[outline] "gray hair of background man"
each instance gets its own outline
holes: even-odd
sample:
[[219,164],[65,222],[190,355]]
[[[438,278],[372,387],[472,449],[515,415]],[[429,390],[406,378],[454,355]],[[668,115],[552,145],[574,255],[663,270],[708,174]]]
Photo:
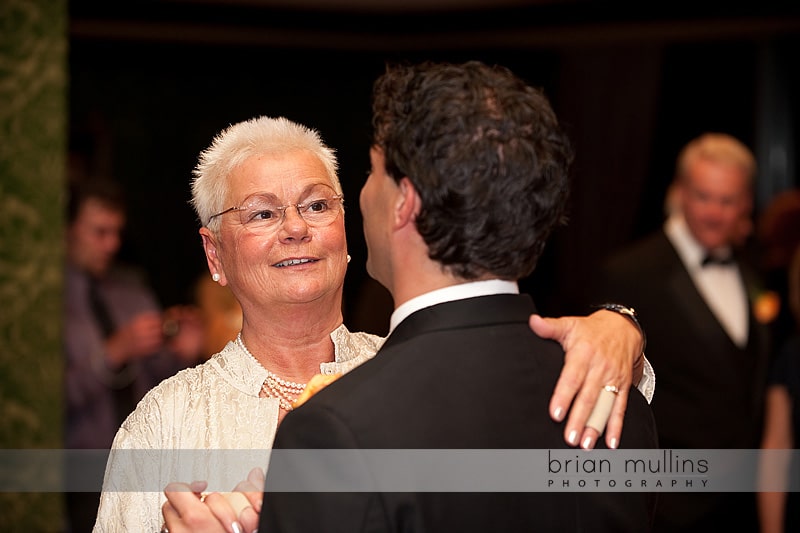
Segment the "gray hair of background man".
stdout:
[[751,185],[757,172],[757,166],[755,158],[750,149],[731,135],[720,133],[705,133],[687,144],[678,155],[676,167],[676,177],[680,179],[686,176],[688,172],[688,168],[693,161],[703,159],[726,164],[738,166],[744,171]]

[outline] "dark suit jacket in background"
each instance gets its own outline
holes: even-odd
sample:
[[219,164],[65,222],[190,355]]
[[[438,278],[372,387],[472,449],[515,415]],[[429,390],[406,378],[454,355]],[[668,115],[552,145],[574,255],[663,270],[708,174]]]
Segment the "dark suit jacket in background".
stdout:
[[[535,309],[527,295],[493,295],[439,304],[413,313],[397,327],[375,358],[341,378],[285,418],[277,433],[274,449],[312,448],[411,449],[564,449],[563,424],[554,423],[548,416],[548,403],[563,364],[563,352],[557,343],[536,337],[528,327],[528,317]],[[265,493],[260,530],[272,533],[292,531],[304,532],[409,531],[451,532],[528,531],[649,531],[656,498],[651,494],[602,492],[451,494],[421,492],[387,494]],[[638,391],[632,388],[621,444],[633,449],[657,447],[654,424],[648,404]],[[268,491],[270,484],[271,467],[267,479]]]
[[[647,356],[654,368],[657,386],[651,407],[656,418],[660,448],[725,449],[750,449],[759,447],[762,427],[763,398],[769,352],[766,329],[755,321],[749,301],[749,342],[745,349],[739,348],[729,337],[701,296],[673,246],[663,231],[659,231],[610,258],[592,281],[593,289],[586,304],[597,304],[607,301],[619,301],[636,309],[648,336]],[[690,493],[660,494],[655,530],[668,531],[723,530],[727,524],[737,531],[754,531],[755,497],[751,494],[706,495]],[[743,261],[738,262],[750,298],[753,287],[758,285],[755,270]]]

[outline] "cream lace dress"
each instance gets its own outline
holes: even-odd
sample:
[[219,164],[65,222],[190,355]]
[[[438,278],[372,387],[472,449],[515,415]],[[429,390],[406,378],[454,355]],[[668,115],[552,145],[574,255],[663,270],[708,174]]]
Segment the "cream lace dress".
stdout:
[[[265,369],[234,342],[229,342],[223,350],[201,365],[182,371],[153,388],[141,401],[116,433],[106,468],[101,499],[94,532],[156,532],[162,525],[161,507],[166,500],[162,491],[169,482],[207,480],[209,491],[230,491],[255,467],[266,467],[271,446],[277,429],[279,408],[277,399],[258,397],[266,375]],[[320,364],[322,374],[345,373],[374,356],[384,339],[374,335],[350,332],[342,325],[330,334],[335,347],[335,362]]]

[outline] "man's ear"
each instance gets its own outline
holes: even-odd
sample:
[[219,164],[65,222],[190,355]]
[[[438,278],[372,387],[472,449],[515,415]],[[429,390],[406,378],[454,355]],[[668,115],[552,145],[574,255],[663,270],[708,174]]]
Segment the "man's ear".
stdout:
[[399,182],[398,189],[397,201],[395,205],[395,223],[399,228],[410,223],[414,223],[416,216],[421,208],[421,200],[411,180],[407,177],[403,177]]
[[205,253],[209,270],[212,275],[216,274],[219,275],[219,280],[217,280],[220,285],[225,286],[227,282],[225,277],[224,268],[217,254],[217,246],[216,237],[208,228],[204,227],[199,230],[202,241],[203,248]]

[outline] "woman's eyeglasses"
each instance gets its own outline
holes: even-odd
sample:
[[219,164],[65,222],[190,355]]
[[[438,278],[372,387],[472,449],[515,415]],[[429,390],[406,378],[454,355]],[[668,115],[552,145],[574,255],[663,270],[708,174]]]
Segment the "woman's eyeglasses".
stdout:
[[216,217],[232,212],[238,215],[240,224],[249,231],[256,234],[266,234],[275,231],[285,218],[287,209],[295,207],[300,217],[310,226],[315,227],[327,226],[335,220],[342,209],[343,201],[342,195],[336,195],[306,201],[302,203],[283,205],[276,205],[272,197],[261,194],[254,194],[245,199],[243,205],[231,207],[210,217],[208,223]]

